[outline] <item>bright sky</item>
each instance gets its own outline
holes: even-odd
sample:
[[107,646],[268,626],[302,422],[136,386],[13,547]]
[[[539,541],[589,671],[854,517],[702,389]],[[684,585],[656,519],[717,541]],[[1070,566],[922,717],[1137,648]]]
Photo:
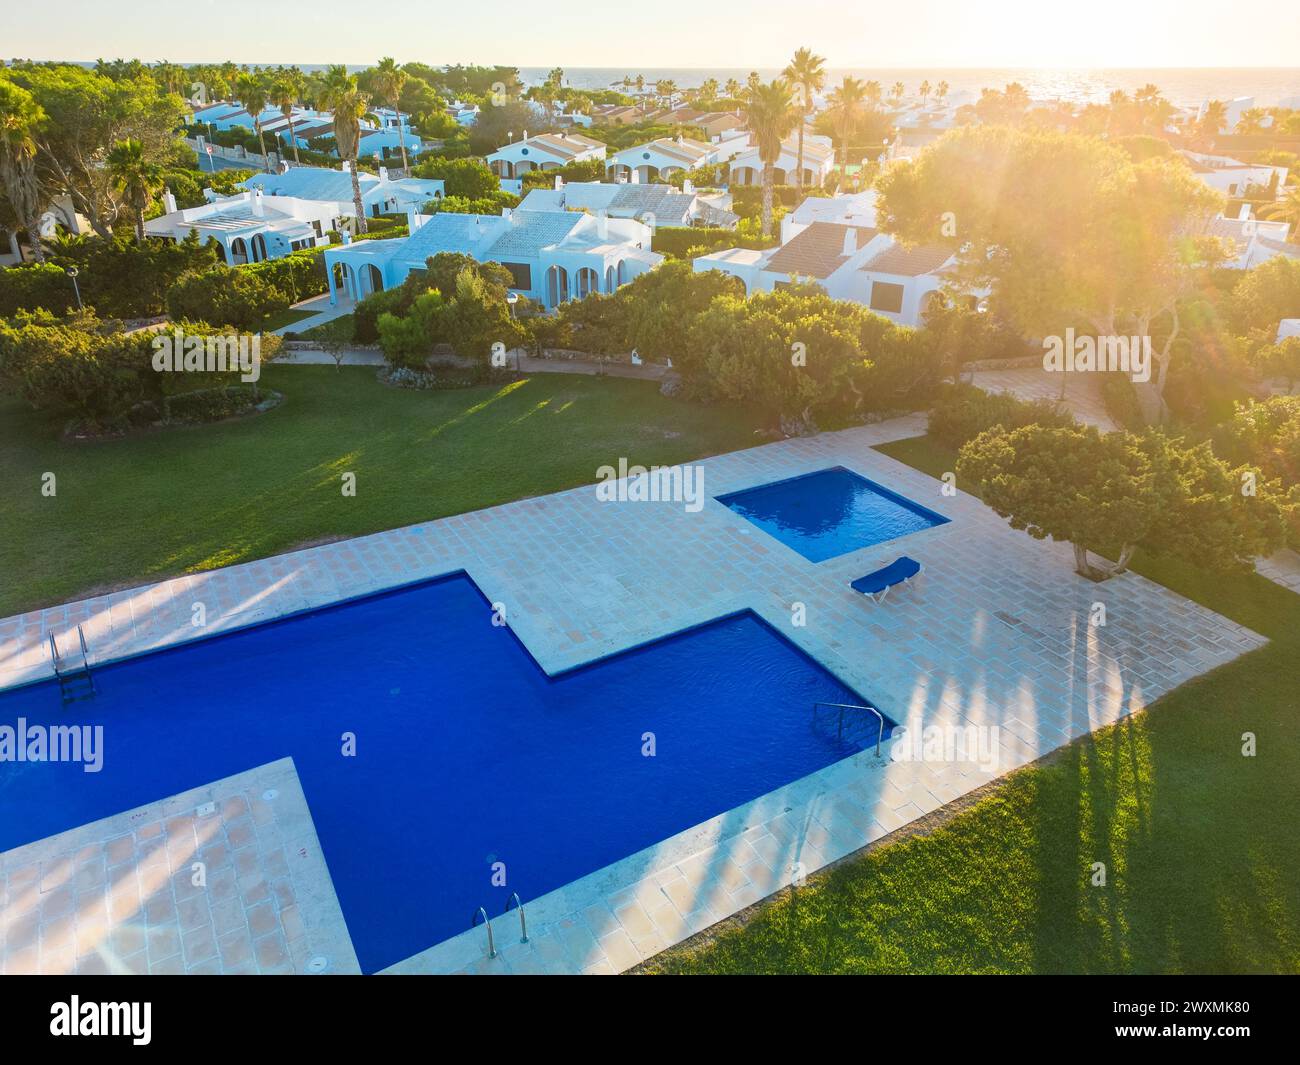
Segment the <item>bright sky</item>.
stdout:
[[521,66],[746,68],[782,66],[794,48],[805,44],[827,58],[829,67],[1005,67],[1062,68],[1295,66],[1300,42],[1300,1],[1256,0],[1241,8],[1215,0],[875,0],[745,0],[708,4],[695,0],[492,0],[488,3],[415,0],[269,0],[134,0],[123,6],[96,0],[61,0],[52,18],[50,7],[8,2],[0,27],[0,49],[5,57],[83,60],[124,57],[184,62],[231,59],[250,63],[367,63],[390,53],[400,61],[503,63]]

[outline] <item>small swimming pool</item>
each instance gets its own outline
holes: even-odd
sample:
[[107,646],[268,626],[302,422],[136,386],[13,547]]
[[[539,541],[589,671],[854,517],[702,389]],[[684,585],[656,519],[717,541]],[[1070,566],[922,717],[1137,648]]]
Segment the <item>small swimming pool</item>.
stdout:
[[948,522],[947,518],[843,467],[836,467],[716,497],[719,501],[814,563]]
[[[864,700],[753,613],[733,615],[552,677],[546,675],[507,628],[493,626],[491,606],[468,576],[459,574],[102,667],[96,672],[98,697],[63,709],[52,681],[0,694],[0,722],[103,724],[103,769],[89,774],[74,764],[0,763],[0,851],[292,755],[362,970],[374,972],[467,929],[479,905],[496,918],[516,890],[525,902],[833,763],[876,741],[874,723],[838,740],[835,721],[811,716],[815,701],[861,704]],[[356,756],[342,756],[344,732],[355,734]],[[495,863],[505,863],[505,886],[491,883]]]

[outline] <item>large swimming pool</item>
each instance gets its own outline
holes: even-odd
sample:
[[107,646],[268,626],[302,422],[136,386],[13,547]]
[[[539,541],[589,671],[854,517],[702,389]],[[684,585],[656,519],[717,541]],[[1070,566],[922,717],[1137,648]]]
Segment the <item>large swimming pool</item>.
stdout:
[[835,467],[717,497],[722,503],[814,563],[948,522],[946,518],[843,467]]
[[[865,701],[755,615],[741,613],[549,678],[507,628],[492,626],[490,605],[467,576],[460,574],[99,668],[97,698],[63,709],[53,682],[0,694],[0,722],[103,724],[104,769],[91,775],[76,765],[0,763],[0,851],[288,756],[294,759],[359,961],[367,973],[380,969],[467,929],[479,905],[497,917],[514,890],[526,901],[828,765],[875,741],[874,726],[837,740],[833,723],[814,724],[812,703]],[[344,731],[356,734],[356,757],[341,754]],[[490,883],[496,862],[505,863],[506,886]],[[653,734],[655,756],[646,758],[647,734]]]

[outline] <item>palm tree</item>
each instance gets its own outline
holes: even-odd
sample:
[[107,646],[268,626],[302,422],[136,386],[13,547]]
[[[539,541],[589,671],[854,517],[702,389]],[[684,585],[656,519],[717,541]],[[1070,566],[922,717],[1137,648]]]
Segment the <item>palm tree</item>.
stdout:
[[892,87],[890,93],[891,98],[896,106],[901,102],[906,90],[903,82],[897,80]]
[[153,201],[155,195],[163,186],[163,168],[147,158],[143,144],[135,138],[117,142],[109,151],[106,157],[107,170],[124,202],[132,210],[137,242],[144,243],[144,213]]
[[1261,219],[1290,222],[1290,241],[1300,244],[1300,186],[1292,186],[1287,189],[1282,197],[1275,202],[1259,209],[1257,213]]
[[862,86],[863,98],[873,109],[880,104],[883,94],[880,82],[873,80],[869,80]]
[[804,141],[806,118],[812,109],[812,96],[825,85],[824,58],[816,55],[808,48],[799,48],[790,63],[783,72],[783,77],[797,87],[800,110],[798,125],[797,173],[797,190],[802,197],[804,182]]
[[860,80],[846,75],[839,87],[833,90],[829,97],[830,113],[840,142],[841,158],[841,178],[846,178],[848,140],[864,114],[864,104],[869,98],[869,88],[872,83],[863,84]]
[[656,82],[655,88],[660,98],[660,103],[666,103],[670,108],[672,105],[672,100],[677,91],[677,87],[675,83],[672,79],[663,79]]
[[399,140],[403,170],[408,170],[408,162],[404,144],[404,135],[399,104],[402,91],[409,78],[408,74],[400,68],[392,57],[383,57],[372,73],[372,84],[379,99],[390,104],[397,113]]
[[264,160],[264,169],[270,169],[266,167],[267,157],[261,122],[261,114],[267,108],[268,94],[264,81],[257,75],[245,73],[239,76],[236,85],[236,91],[245,110],[252,116],[254,127],[258,137],[260,150]]
[[1226,124],[1227,118],[1227,106],[1223,101],[1213,100],[1207,104],[1198,124],[1200,133],[1208,141],[1212,141],[1222,130]]
[[920,85],[918,91],[923,106],[928,103],[928,99],[931,93],[931,86],[929,80],[923,80]]
[[369,231],[361,195],[358,171],[358,154],[360,135],[360,120],[369,110],[369,96],[358,88],[357,80],[342,64],[329,67],[325,77],[321,97],[323,105],[333,111],[333,125],[337,150],[341,158],[349,164],[358,231],[363,234]]
[[740,98],[743,88],[740,82],[734,78],[731,78],[726,81],[724,89],[725,93],[728,98],[738,100]]
[[47,116],[36,99],[25,89],[6,79],[0,78],[0,186],[15,215],[27,233],[30,246],[37,262],[45,262],[39,234],[39,212],[41,204],[41,188],[36,168],[37,144],[35,135]]
[[774,164],[780,158],[783,142],[799,120],[799,111],[795,108],[792,88],[789,82],[779,79],[765,85],[761,83],[750,90],[748,102],[748,129],[753,136],[762,166],[763,197],[762,202],[762,233],[765,238],[771,237],[773,193]]
[[949,91],[950,87],[946,80],[940,80],[935,87],[934,92],[936,100],[941,106]]
[[295,163],[300,163],[299,150],[297,143],[293,117],[293,110],[299,98],[303,84],[301,75],[296,69],[281,71],[270,86],[269,99],[272,105],[278,107],[288,123],[290,141],[293,148]]

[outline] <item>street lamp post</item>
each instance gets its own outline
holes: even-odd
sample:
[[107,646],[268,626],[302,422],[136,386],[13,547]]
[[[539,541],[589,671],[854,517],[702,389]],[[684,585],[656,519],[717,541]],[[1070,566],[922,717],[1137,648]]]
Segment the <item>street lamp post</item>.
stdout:
[[[519,298],[517,293],[509,292],[506,297],[511,318],[515,319],[515,308]],[[520,359],[519,348],[516,346],[516,373],[520,372]]]
[[78,310],[84,309],[77,282],[78,270],[76,267],[67,267],[66,272],[72,282],[77,303]]

